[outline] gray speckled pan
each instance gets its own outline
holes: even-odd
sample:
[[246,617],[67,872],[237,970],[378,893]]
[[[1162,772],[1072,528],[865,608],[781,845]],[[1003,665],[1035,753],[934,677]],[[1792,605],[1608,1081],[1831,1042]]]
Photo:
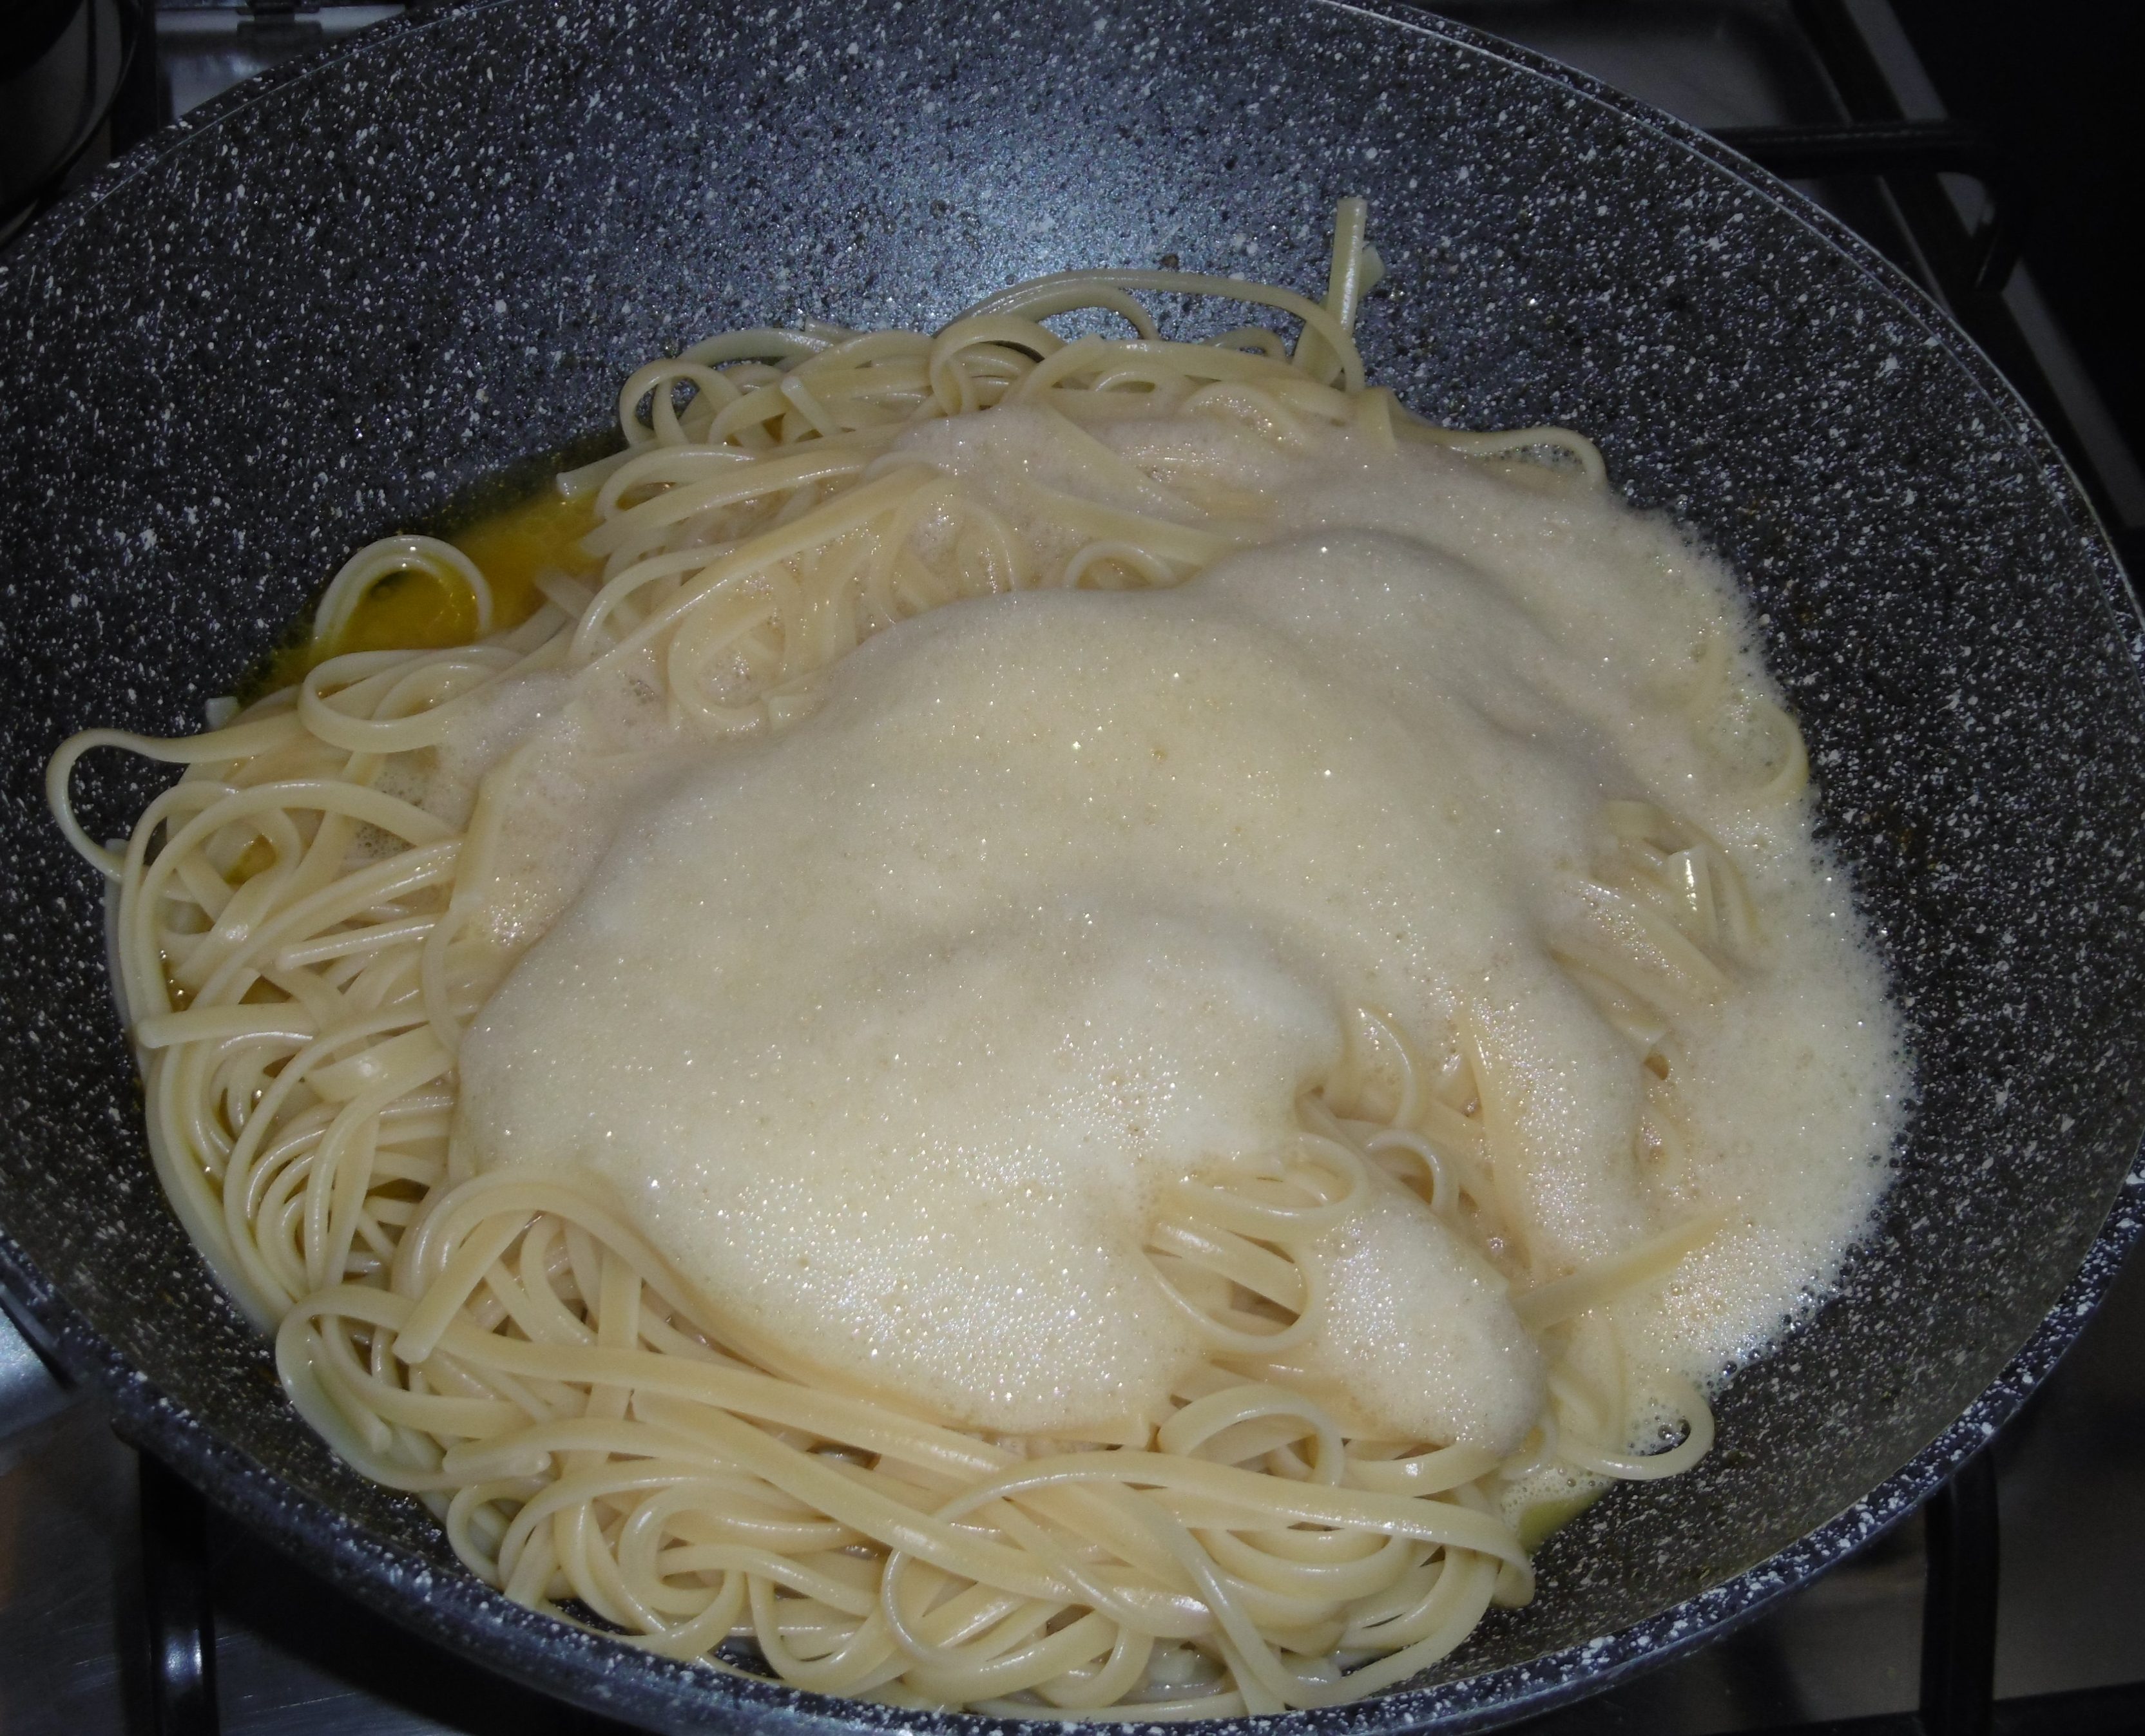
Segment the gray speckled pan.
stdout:
[[[489,474],[594,430],[631,366],[719,326],[814,315],[852,323],[936,321],[1009,278],[1093,262],[1184,265],[1316,283],[1335,196],[1366,192],[1393,283],[1365,318],[1368,361],[1419,411],[1470,425],[1562,422],[1593,433],[1629,495],[1695,524],[1748,580],[1817,764],[1827,827],[1882,939],[1919,1058],[1920,1106],[1881,1229],[1816,1317],[1729,1390],[1715,1455],[1688,1479],[1619,1490],[1545,1552],[1540,1594],[1409,1692],[1277,1724],[1308,1733],[1479,1725],[1572,1697],[1735,1624],[1900,1516],[2011,1413],[2078,1329],[2139,1222],[2145,835],[2145,720],[2137,610],[2076,487],[2009,389],[1930,305],[1831,221],[1679,123],[1464,30],[1324,4],[1046,1],[502,2],[401,23],[240,90],[140,150],[55,213],[0,271],[0,670],[6,671],[0,1271],[73,1365],[110,1384],[127,1428],[240,1515],[373,1605],[568,1699],[665,1729],[953,1729],[983,1722],[881,1712],[663,1662],[513,1607],[460,1571],[424,1513],[338,1466],[281,1402],[264,1346],[222,1300],[163,1206],[143,1155],[132,1071],[106,987],[97,888],[46,820],[39,773],[62,736],[92,722],[188,731],[355,543],[435,516]],[[148,786],[117,764],[78,780],[93,829],[120,833]]]

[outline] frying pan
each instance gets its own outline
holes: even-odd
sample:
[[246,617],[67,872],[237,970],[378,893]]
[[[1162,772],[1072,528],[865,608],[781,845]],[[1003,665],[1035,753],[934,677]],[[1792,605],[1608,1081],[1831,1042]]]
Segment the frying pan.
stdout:
[[[265,1346],[221,1297],[163,1206],[144,1157],[134,1072],[106,986],[98,891],[45,817],[38,773],[54,744],[87,724],[192,730],[354,544],[394,528],[438,524],[488,475],[590,437],[631,366],[719,327],[814,316],[857,325],[935,322],[1011,279],[1083,264],[1177,262],[1301,286],[1322,281],[1325,215],[1340,194],[1368,194],[1391,279],[1363,321],[1370,367],[1425,415],[1473,426],[1560,422],[1591,433],[1629,497],[1693,525],[1749,582],[1769,656],[1807,731],[1826,832],[1884,952],[1917,1060],[1918,1101],[1882,1220],[1831,1299],[1727,1390],[1716,1451],[1689,1477],[1619,1490],[1545,1549],[1539,1596],[1406,1692],[1277,1722],[1292,1734],[1476,1726],[1568,1699],[1731,1628],[1904,1515],[2013,1411],[2077,1331],[2139,1224],[2145,1028],[2145,714],[2138,610],[2073,480],[2001,377],[1919,293],[1828,217],[1681,124],[1491,40],[1427,18],[1301,0],[960,0],[495,2],[402,22],[238,90],[133,154],[54,216],[1,271],[0,669],[5,671],[0,1273],[72,1367],[109,1385],[125,1429],[231,1511],[370,1604],[565,1698],[663,1729],[974,1731],[986,1721],[899,1714],[722,1678],[515,1608],[465,1574],[422,1510],[341,1468],[280,1399]],[[99,763],[77,781],[92,832],[120,833],[152,788],[139,769]]]

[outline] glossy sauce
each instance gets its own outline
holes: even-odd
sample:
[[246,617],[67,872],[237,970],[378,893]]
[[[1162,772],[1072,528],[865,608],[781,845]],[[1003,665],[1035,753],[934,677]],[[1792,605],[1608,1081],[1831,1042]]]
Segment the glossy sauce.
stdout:
[[[368,589],[342,631],[326,644],[308,639],[284,647],[271,656],[257,685],[264,692],[295,684],[313,667],[335,655],[369,650],[440,649],[467,644],[476,636],[476,607],[465,586],[425,571],[411,570],[385,579]],[[566,500],[548,486],[523,500],[478,518],[446,540],[470,557],[485,577],[492,594],[494,629],[510,628],[530,618],[544,600],[534,581],[546,567],[575,571],[589,565],[575,545],[593,524],[592,495]]]

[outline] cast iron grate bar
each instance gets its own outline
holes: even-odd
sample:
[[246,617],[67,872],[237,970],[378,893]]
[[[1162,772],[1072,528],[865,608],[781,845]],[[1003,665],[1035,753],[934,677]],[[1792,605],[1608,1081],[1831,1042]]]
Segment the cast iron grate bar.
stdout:
[[[2145,563],[2138,537],[2126,533],[2089,449],[2049,381],[2002,291],[2015,256],[2019,217],[2016,186],[2000,168],[1990,169],[1998,185],[1983,179],[1993,198],[2012,207],[1992,237],[1990,223],[1971,233],[1938,178],[1944,168],[1925,159],[1884,172],[1878,178],[1923,266],[1924,281],[2028,405],[2060,448],[2133,572]],[[1792,0],[1794,17],[1817,54],[1852,124],[1914,128],[1847,0]]]
[[1973,129],[1952,121],[1895,120],[1719,128],[1714,136],[1779,174],[1800,177],[1839,172],[1881,175],[1913,171],[1925,172],[1953,171],[1982,175],[1993,172],[1993,159],[1984,139]]
[[1924,1607],[1919,1699],[1922,1724],[1929,1736],[1991,1736],[1994,1702],[1993,1680],[1999,1583],[1999,1525],[1996,1480],[1991,1455],[1984,1450],[1966,1463],[1932,1500],[1926,1512],[1927,1586]]
[[155,0],[114,0],[111,17],[117,30],[118,67],[111,90],[99,96],[96,72],[97,34],[105,16],[94,4],[84,14],[92,70],[86,77],[82,112],[73,132],[37,183],[12,196],[0,211],[0,246],[12,240],[62,196],[72,173],[102,140],[115,158],[162,124],[157,105]]
[[148,1695],[152,1736],[217,1736],[220,1721],[216,1690],[214,1614],[207,1540],[207,1508],[200,1495],[152,1454],[139,1453],[142,1557],[148,1659]]
[[1978,132],[1954,122],[1879,118],[1827,124],[1719,129],[1714,137],[1782,178],[1801,179],[1839,175],[1869,176],[1889,182],[1897,177],[1960,173],[1979,181],[1990,196],[1989,213],[1968,238],[1961,256],[1968,281],[1976,291],[2001,291],[2016,265],[2025,217],[2023,192],[2007,172],[2003,158]]

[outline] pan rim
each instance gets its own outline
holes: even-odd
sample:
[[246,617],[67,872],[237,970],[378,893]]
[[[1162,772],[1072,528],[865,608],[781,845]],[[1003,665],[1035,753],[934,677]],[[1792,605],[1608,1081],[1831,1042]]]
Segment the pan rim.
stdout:
[[[164,1459],[225,1510],[365,1604],[415,1632],[445,1629],[483,1666],[597,1712],[675,1731],[702,1727],[714,1712],[753,1732],[943,1731],[950,1736],[1104,1729],[960,1714],[918,1714],[806,1692],[669,1660],[511,1603],[474,1577],[444,1573],[361,1529],[338,1510],[290,1484],[162,1393],[104,1338],[0,1227],[0,1284],[24,1307],[63,1367],[108,1393],[123,1436]],[[1906,1517],[1994,1435],[2070,1347],[2145,1226],[2145,1147],[2140,1147],[2073,1276],[1993,1380],[1948,1426],[1861,1499],[1771,1557],[1684,1602],[1601,1637],[1436,1686],[1255,1721],[1273,1736],[1327,1736],[1423,1729],[1472,1731],[1545,1711],[1635,1676],[1745,1624]],[[1320,8],[1420,34],[1547,80],[1701,161],[1767,201],[1880,288],[1958,370],[2044,475],[2086,546],[2107,628],[2123,646],[2133,676],[2145,688],[2145,615],[2078,478],[2010,381],[1925,292],[1838,219],[1698,129],[1549,58],[1397,1],[1308,0]],[[245,82],[107,167],[39,222],[0,270],[0,298],[34,281],[52,256],[116,192],[265,100],[400,38],[525,0],[476,1],[385,21]]]

